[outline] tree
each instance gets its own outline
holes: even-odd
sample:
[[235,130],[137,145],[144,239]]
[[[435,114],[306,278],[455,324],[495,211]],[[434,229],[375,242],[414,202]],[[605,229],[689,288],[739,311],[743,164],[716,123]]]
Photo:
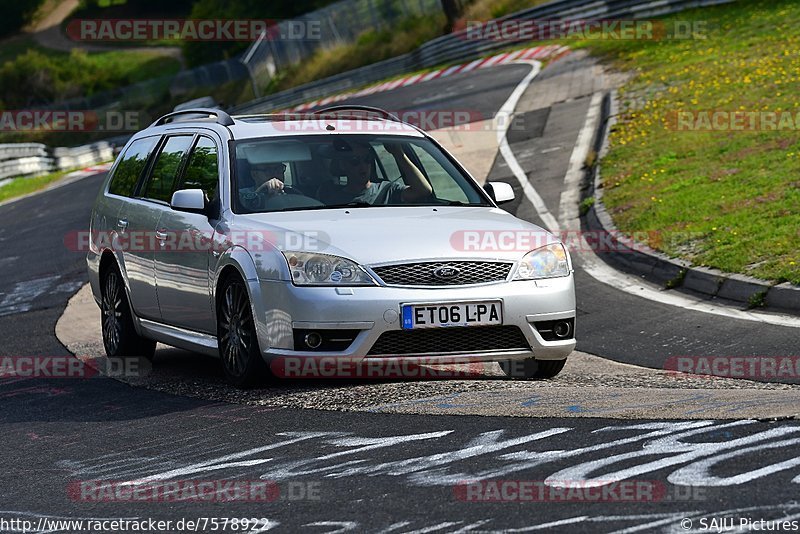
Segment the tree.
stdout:
[[441,3],[446,19],[445,33],[451,33],[455,26],[457,20],[461,14],[461,7],[458,0],[441,0]]

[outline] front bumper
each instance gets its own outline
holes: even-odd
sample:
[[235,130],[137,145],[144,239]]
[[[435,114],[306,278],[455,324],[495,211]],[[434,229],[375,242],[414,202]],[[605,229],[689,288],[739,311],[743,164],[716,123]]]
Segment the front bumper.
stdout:
[[[266,361],[281,357],[343,357],[356,360],[364,358],[397,359],[390,355],[369,354],[370,350],[384,331],[401,330],[400,317],[401,304],[501,300],[503,304],[503,324],[519,327],[529,346],[523,350],[476,351],[449,351],[445,345],[438,350],[400,357],[403,361],[415,360],[438,363],[494,361],[533,358],[541,360],[563,360],[575,349],[575,338],[552,341],[546,341],[534,326],[535,322],[575,318],[574,280],[571,276],[540,281],[518,281],[467,287],[416,288],[374,287],[335,288],[331,287],[300,287],[284,281],[252,281],[261,297],[254,299],[260,345]],[[360,330],[347,350],[337,352],[296,350],[293,337],[294,329]]]

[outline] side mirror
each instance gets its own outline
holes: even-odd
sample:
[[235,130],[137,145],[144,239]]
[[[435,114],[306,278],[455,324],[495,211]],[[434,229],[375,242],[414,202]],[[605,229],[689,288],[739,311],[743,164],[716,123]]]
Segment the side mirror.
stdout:
[[170,204],[171,208],[177,211],[182,211],[200,213],[204,213],[206,209],[206,204],[205,193],[200,189],[182,189],[174,192]]
[[509,184],[502,182],[487,182],[484,186],[484,188],[497,204],[500,204],[512,201],[516,198],[513,189]]

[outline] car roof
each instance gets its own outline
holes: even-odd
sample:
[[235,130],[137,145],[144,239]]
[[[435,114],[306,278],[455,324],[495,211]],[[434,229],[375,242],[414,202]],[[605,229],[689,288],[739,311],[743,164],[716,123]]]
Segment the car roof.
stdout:
[[421,137],[425,137],[418,129],[406,123],[377,118],[353,117],[330,117],[310,116],[276,120],[271,117],[267,116],[262,119],[250,117],[242,119],[234,116],[235,124],[229,127],[235,139],[244,139],[261,137],[295,135],[326,134],[334,135],[341,134],[406,135]]
[[269,137],[280,137],[290,135],[311,135],[318,134],[335,135],[350,134],[399,135],[419,137],[425,137],[424,133],[414,126],[401,121],[392,114],[380,109],[363,106],[337,106],[310,113],[287,113],[244,115],[232,116],[221,110],[206,108],[189,109],[170,113],[158,119],[147,129],[140,133],[182,130],[186,127],[201,127],[216,130],[222,127],[228,130],[233,139],[247,139]]

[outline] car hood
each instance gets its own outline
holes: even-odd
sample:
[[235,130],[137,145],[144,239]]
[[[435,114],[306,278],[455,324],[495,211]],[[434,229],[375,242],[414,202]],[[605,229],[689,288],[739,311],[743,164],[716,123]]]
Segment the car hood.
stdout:
[[518,260],[526,253],[547,244],[559,241],[557,237],[538,226],[523,221],[498,208],[484,207],[375,207],[266,213],[237,216],[236,225],[250,230],[273,233],[279,248],[332,254],[346,257],[364,265],[422,260],[483,259]]

